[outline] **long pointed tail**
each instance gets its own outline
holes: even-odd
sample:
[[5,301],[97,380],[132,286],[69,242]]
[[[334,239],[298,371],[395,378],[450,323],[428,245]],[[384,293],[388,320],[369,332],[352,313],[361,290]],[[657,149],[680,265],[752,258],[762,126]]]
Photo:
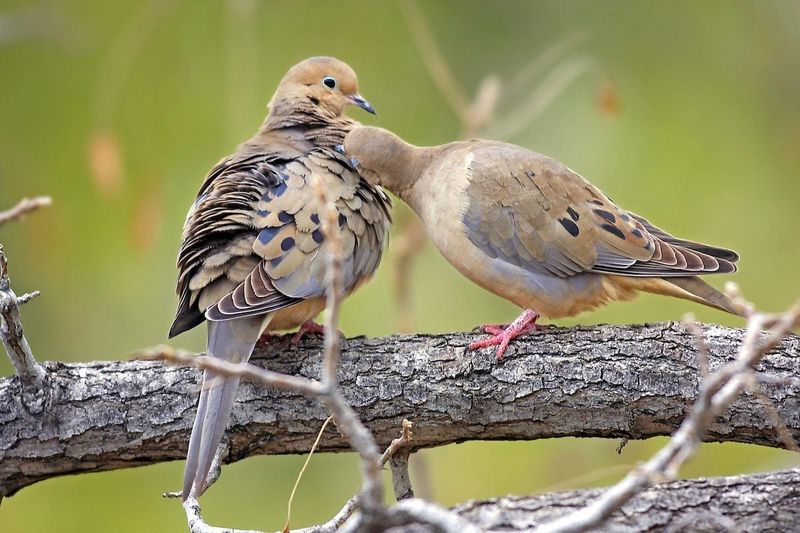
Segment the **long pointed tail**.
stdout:
[[[207,488],[206,482],[216,450],[221,440],[229,419],[239,381],[239,378],[225,378],[205,370],[197,412],[191,435],[185,468],[182,493],[184,501],[192,492],[197,496],[201,495]],[[271,314],[223,321],[208,321],[207,355],[238,363],[247,361],[260,335],[271,319]]]
[[716,289],[698,277],[677,277],[673,278],[662,278],[662,280],[676,287],[685,294],[684,295],[673,293],[673,295],[698,302],[703,304],[735,315],[742,316],[742,313],[727,296]]

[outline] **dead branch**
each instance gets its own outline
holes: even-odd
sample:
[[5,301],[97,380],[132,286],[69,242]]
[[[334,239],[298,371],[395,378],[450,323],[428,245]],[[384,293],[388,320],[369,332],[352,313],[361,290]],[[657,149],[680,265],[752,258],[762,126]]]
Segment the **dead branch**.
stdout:
[[14,207],[6,211],[0,212],[0,226],[10,221],[22,218],[27,214],[40,208],[50,206],[52,203],[52,199],[47,196],[40,196],[29,199],[25,197],[17,203]]
[[[800,468],[784,471],[718,478],[706,478],[666,482],[640,492],[609,518],[605,524],[593,531],[634,533],[641,532],[724,531],[795,531],[800,519]],[[581,508],[601,495],[603,489],[592,489],[549,493],[530,496],[514,496],[471,502],[456,506],[452,511],[485,531],[528,531],[561,515]],[[396,533],[420,530],[411,528],[399,528]],[[735,530],[725,526],[735,523]]]
[[[1,243],[0,246],[0,338],[19,378],[20,389],[18,396],[22,406],[29,414],[36,415],[43,413],[46,392],[45,371],[37,362],[25,336],[21,320],[20,306],[28,302],[39,295],[38,291],[17,297],[11,286],[8,270],[8,263]],[[24,198],[13,208],[0,214],[0,226],[10,221],[18,219],[31,212],[51,204],[51,198],[42,196],[31,199]]]
[[[475,333],[395,336],[377,339],[354,338],[343,341],[339,369],[342,392],[383,448],[397,435],[397,424],[404,418],[413,419],[417,429],[412,450],[467,440],[513,440],[573,436],[640,439],[672,433],[679,425],[698,392],[695,339],[682,323],[649,325],[554,328],[524,338],[513,345],[502,364],[495,363],[491,353],[465,351]],[[184,458],[195,409],[194,398],[202,373],[194,368],[179,368],[148,360],[77,364],[43,363],[50,385],[46,416],[32,417],[17,403],[21,384],[18,377],[0,379],[0,495],[8,496],[33,483],[61,475],[126,468]],[[329,412],[314,401],[294,392],[242,383],[229,430],[231,448],[225,462],[237,461],[257,454],[307,453]],[[788,336],[757,368],[759,383],[780,414],[794,440],[800,439],[800,337]],[[742,442],[779,447],[783,446],[757,397],[746,393],[712,424],[705,440]],[[286,336],[256,350],[252,362],[278,373],[316,381],[321,375],[320,342],[310,338],[294,349]],[[703,329],[708,345],[708,362],[711,373],[733,359],[743,331],[706,324]],[[326,432],[320,444],[320,451],[343,451],[349,446],[336,432]]]
[[[786,313],[775,315],[749,312],[747,327],[736,358],[703,380],[698,396],[689,414],[667,444],[649,460],[632,471],[622,480],[602,493],[599,498],[586,506],[536,528],[536,533],[577,533],[600,527],[616,511],[640,491],[664,480],[675,479],[682,464],[695,453],[697,447],[715,418],[727,409],[743,391],[752,385],[754,367],[789,333],[800,324],[800,302]],[[749,304],[742,302],[740,308],[752,308]],[[703,341],[699,339],[702,354],[705,349]],[[738,293],[737,288],[730,291]]]

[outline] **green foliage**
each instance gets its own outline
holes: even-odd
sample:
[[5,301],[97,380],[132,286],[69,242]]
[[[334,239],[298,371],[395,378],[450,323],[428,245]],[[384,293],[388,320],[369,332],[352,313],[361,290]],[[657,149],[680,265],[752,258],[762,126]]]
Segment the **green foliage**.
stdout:
[[[378,119],[353,110],[356,119],[390,128],[419,145],[456,139],[461,127],[428,75],[395,2],[162,2],[109,4],[99,0],[0,7],[0,16],[15,22],[0,31],[0,118],[0,210],[24,196],[51,194],[55,205],[0,230],[17,292],[41,290],[43,295],[24,309],[24,325],[38,358],[71,361],[123,358],[137,348],[164,342],[174,308],[174,263],[183,217],[206,170],[258,127],[272,91],[287,67],[312,54],[334,55],[350,63],[360,75],[361,91],[378,109]],[[597,67],[562,92],[533,125],[511,140],[557,158],[593,181],[619,203],[677,234],[733,248],[742,253],[741,272],[733,277],[761,309],[785,309],[800,293],[798,262],[800,176],[800,118],[795,95],[800,94],[800,36],[795,27],[800,5],[786,2],[515,2],[486,4],[473,0],[429,3],[420,6],[466,94],[473,94],[485,75],[493,73],[506,80],[546,48],[576,30],[589,36],[572,54],[590,58]],[[630,443],[619,456],[612,441],[565,439],[530,443],[472,443],[425,452],[434,496],[447,504],[478,497],[607,483],[623,475],[621,470],[600,470],[613,465],[632,465],[655,449],[659,442]],[[3,502],[0,514],[1,531],[181,531],[186,526],[178,502],[162,500],[159,493],[178,488],[182,463],[66,478],[40,483]],[[283,522],[286,497],[303,459],[299,457],[255,458],[229,468],[203,501],[207,519],[215,524],[276,530]],[[413,268],[413,317],[418,331],[466,330],[478,323],[511,320],[518,310],[465,281],[428,246]],[[328,519],[359,485],[353,456],[315,456],[295,502],[295,527]],[[383,335],[396,330],[389,262],[373,281],[345,304],[342,328],[348,334]],[[738,320],[682,302],[646,297],[561,323],[674,321],[690,310],[703,320],[739,326]],[[798,462],[789,454],[743,446],[707,445],[684,473],[693,476],[762,470]],[[176,345],[199,350],[205,334],[201,330],[176,339]],[[518,100],[502,101],[500,111],[512,111],[529,93],[523,89]],[[11,373],[9,362],[0,357],[0,374]]]

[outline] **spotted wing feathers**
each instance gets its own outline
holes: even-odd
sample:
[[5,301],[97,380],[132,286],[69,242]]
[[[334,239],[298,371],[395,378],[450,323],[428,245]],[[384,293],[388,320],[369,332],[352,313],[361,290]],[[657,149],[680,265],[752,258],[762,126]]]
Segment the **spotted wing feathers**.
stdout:
[[[478,146],[469,146],[471,162],[468,174],[467,199],[463,222],[470,239],[488,255],[530,270],[565,277],[584,272],[593,272],[642,277],[677,277],[716,272],[735,272],[738,255],[732,251],[673,237],[641,217],[621,209],[592,184],[557,161],[517,146],[502,143],[486,142]],[[464,153],[452,156],[463,159]]]
[[180,276],[178,290],[182,300],[171,335],[194,326],[205,318],[215,321],[269,313],[324,294],[325,258],[321,247],[324,240],[320,225],[320,207],[313,189],[314,180],[320,179],[328,194],[333,196],[339,215],[340,236],[343,244],[345,289],[349,291],[373,273],[380,260],[390,220],[390,201],[382,191],[367,184],[342,156],[331,150],[317,149],[290,161],[272,161],[254,156],[218,171],[212,171],[187,219],[184,244],[179,258]]

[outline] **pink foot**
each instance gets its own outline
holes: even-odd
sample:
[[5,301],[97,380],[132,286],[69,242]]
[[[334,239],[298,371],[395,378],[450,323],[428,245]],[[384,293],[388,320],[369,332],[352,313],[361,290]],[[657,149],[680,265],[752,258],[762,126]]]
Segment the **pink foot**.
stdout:
[[492,337],[472,342],[467,349],[472,350],[497,345],[496,356],[496,360],[502,360],[510,342],[520,336],[530,332],[542,328],[535,323],[540,315],[535,311],[531,309],[526,309],[514,322],[507,326],[493,324],[484,326],[483,331],[492,335]]
[[[306,334],[313,333],[319,335],[324,335],[325,330],[324,326],[317,323],[312,320],[309,320],[302,324],[295,335],[290,339],[290,344],[297,345]],[[342,331],[337,331],[337,334],[343,336]]]
[[278,336],[276,335],[268,332],[264,332],[259,338],[257,342],[257,345],[262,347],[268,344],[272,341]]

